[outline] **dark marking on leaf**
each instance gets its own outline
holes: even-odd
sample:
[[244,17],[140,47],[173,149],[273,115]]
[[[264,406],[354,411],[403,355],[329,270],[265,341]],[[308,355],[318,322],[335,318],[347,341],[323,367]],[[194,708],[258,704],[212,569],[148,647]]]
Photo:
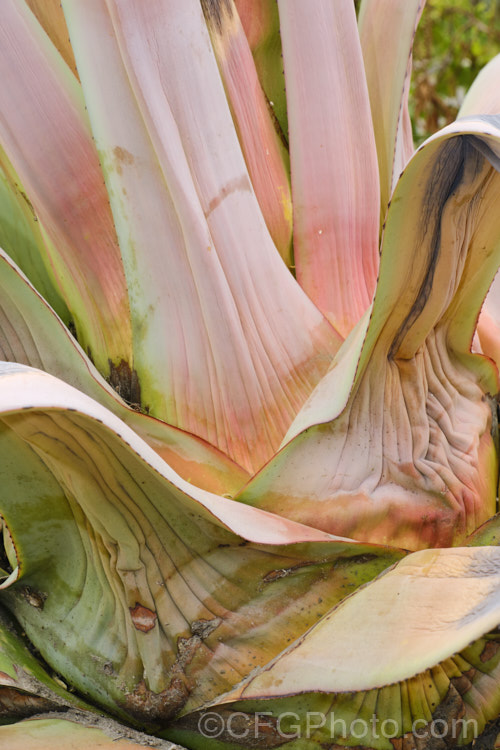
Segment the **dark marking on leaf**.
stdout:
[[77,333],[76,331],[76,327],[74,322],[72,319],[68,322],[67,327],[74,339],[78,341]]
[[222,35],[224,28],[224,15],[227,19],[231,19],[233,15],[233,9],[231,0],[201,0],[202,7],[206,22],[213,31],[217,31],[218,35]]
[[289,568],[276,569],[271,571],[265,575],[262,579],[264,583],[270,583],[288,576],[291,575],[301,569],[312,566],[320,565],[322,561],[315,560],[317,561],[305,561],[289,567]]
[[389,358],[395,357],[407,333],[422,313],[427,303],[433,288],[434,277],[441,250],[441,223],[444,207],[464,179],[466,163],[477,174],[483,162],[483,158],[465,136],[450,139],[445,143],[440,153],[426,189],[426,194],[421,222],[422,226],[422,242],[431,231],[430,250],[427,262],[427,268],[415,301],[395,336],[389,352]]
[[124,400],[130,405],[140,408],[141,400],[141,391],[138,376],[136,371],[131,369],[128,363],[123,360],[116,366],[111,360],[108,360],[110,369],[109,383]]
[[363,565],[367,563],[371,562],[380,558],[380,556],[372,553],[365,553],[351,556],[340,557],[336,560],[334,564],[336,568],[344,566],[356,566]]
[[459,677],[452,678],[451,682],[457,691],[460,695],[464,695],[471,688],[473,679],[476,674],[476,669],[472,668],[467,671],[462,673]]
[[232,180],[221,189],[218,195],[211,200],[205,213],[207,218],[223,201],[227,196],[234,192],[241,191],[251,191],[251,185],[248,177],[244,175],[244,176]]
[[483,650],[480,655],[480,659],[482,663],[486,663],[495,656],[500,648],[500,644],[498,641],[488,640]]
[[103,673],[107,675],[107,676],[111,676],[115,674],[115,671],[112,662],[108,661],[103,664],[102,669]]
[[136,601],[135,607],[129,609],[134,627],[142,632],[146,633],[153,629],[157,621],[157,617],[156,613],[140,604]]
[[[461,695],[454,684],[455,680],[462,678],[452,678],[447,694],[432,715],[431,721],[425,725],[419,722],[415,732],[409,732],[398,738],[389,739],[395,750],[456,750],[458,738],[456,732],[457,722],[465,716],[465,705]],[[439,733],[435,730],[439,726]],[[413,717],[418,720],[419,716]]]
[[29,586],[25,586],[19,590],[25,600],[33,607],[39,609],[43,609],[46,600],[48,595],[45,593],[37,591]]
[[189,638],[179,638],[177,644],[177,656],[169,672],[170,681],[167,687],[159,693],[155,693],[148,688],[143,679],[137,686],[133,692],[127,694],[124,701],[124,707],[132,716],[142,721],[150,722],[165,721],[174,717],[184,706],[194,685],[190,684],[185,674],[186,669],[193,659],[197,651],[203,645],[200,636],[194,635]]
[[125,149],[119,146],[117,146],[113,149],[113,153],[116,161],[116,169],[118,174],[122,174],[123,169],[123,165],[132,165],[135,160],[133,155]]
[[208,637],[222,622],[221,618],[218,617],[210,620],[201,619],[191,622],[191,631],[193,635],[197,636],[202,640]]
[[484,730],[474,741],[473,746],[474,750],[491,750],[498,747],[497,741],[500,736],[500,717],[498,717],[487,724]]

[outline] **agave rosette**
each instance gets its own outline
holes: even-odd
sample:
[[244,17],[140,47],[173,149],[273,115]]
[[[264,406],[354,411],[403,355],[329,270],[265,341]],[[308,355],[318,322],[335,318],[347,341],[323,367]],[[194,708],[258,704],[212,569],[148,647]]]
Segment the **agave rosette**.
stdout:
[[[251,0],[84,0],[3,0],[1,38],[0,310],[1,513],[4,543],[1,591],[0,710],[5,719],[37,717],[0,730],[12,748],[29,737],[34,748],[136,741],[96,714],[103,710],[141,729],[195,748],[285,747],[314,750],[330,742],[378,748],[405,746],[431,732],[436,716],[463,720],[452,742],[467,743],[500,713],[500,549],[498,545],[496,419],[495,323],[487,317],[480,345],[491,358],[470,352],[480,308],[500,262],[500,119],[485,104],[487,85],[470,94],[468,115],[439,132],[414,154],[407,105],[413,39],[423,1],[363,0],[358,23],[352,0]],[[25,647],[15,620],[46,663],[42,668]],[[393,722],[391,740],[377,732],[374,718]],[[356,720],[367,728],[363,736],[348,730]],[[331,717],[346,721],[347,732],[332,727]],[[46,710],[67,714],[44,720]]]

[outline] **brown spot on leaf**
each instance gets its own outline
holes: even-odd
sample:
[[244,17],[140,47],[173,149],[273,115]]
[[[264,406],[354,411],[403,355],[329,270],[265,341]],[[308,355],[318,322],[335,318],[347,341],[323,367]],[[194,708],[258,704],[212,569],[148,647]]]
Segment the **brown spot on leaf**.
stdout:
[[122,174],[122,165],[130,165],[134,163],[134,156],[124,148],[118,146],[113,149],[113,153],[116,161],[116,167],[118,174]]
[[492,640],[488,640],[482,652],[481,651],[480,659],[482,663],[488,662],[490,659],[494,657],[500,648],[500,643]]
[[415,740],[412,734],[407,734],[402,737],[390,739],[390,742],[395,750],[416,750]]
[[459,677],[452,678],[451,681],[452,684],[456,689],[460,695],[464,695],[470,688],[474,677],[476,673],[476,669],[472,668],[464,673]]
[[251,191],[251,185],[247,176],[243,176],[232,180],[224,186],[216,197],[211,200],[205,213],[207,218],[223,201],[227,196],[234,192],[241,191]]
[[276,569],[271,571],[265,575],[262,579],[264,583],[270,583],[291,575],[299,569],[316,563],[311,563],[303,562],[305,563],[300,563],[289,568]]
[[154,723],[160,720],[165,721],[170,719],[181,710],[189,695],[189,691],[183,677],[177,674],[171,680],[167,688],[158,694],[148,689],[143,679],[132,693],[127,694],[124,705],[129,714],[141,721]]
[[45,602],[47,598],[47,594],[42,592],[37,591],[30,586],[26,586],[21,589],[21,593],[24,599],[33,607],[39,609],[43,609]]
[[190,664],[203,641],[197,634],[189,638],[179,638],[177,645],[177,655],[175,661],[169,671],[170,682],[166,688],[158,694],[148,689],[144,681],[140,682],[132,693],[127,694],[124,704],[127,711],[139,720],[152,722],[170,720],[181,710],[188,698],[193,686],[189,682],[185,674],[186,667]]
[[457,738],[456,733],[457,721],[465,716],[465,707],[462,697],[453,682],[462,678],[453,678],[450,682],[448,692],[433,714],[431,722],[424,726],[418,726],[414,733],[410,733],[399,739],[404,741],[398,746],[391,740],[395,750],[433,750],[446,750],[457,747]]
[[155,626],[157,619],[156,613],[136,602],[135,608],[129,608],[134,627],[142,632],[149,632]]
[[201,619],[192,622],[191,627],[191,631],[194,636],[198,636],[202,640],[208,637],[222,622],[221,618],[213,618],[215,619],[207,620]]
[[110,359],[109,361],[110,373],[109,382],[119,395],[130,405],[135,407],[139,407],[141,402],[141,391],[138,376],[136,371],[131,369],[128,363],[123,360],[116,366]]

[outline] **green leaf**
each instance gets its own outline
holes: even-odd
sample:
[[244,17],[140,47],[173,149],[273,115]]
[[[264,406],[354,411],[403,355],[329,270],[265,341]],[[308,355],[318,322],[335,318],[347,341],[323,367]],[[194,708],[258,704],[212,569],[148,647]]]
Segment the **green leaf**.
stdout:
[[[500,674],[500,644],[497,632],[482,637],[497,625],[500,615],[500,547],[482,547],[423,551],[412,554],[349,597],[263,669],[258,669],[230,693],[213,701],[200,712],[184,718],[163,735],[181,741],[189,741],[189,747],[219,748],[212,736],[228,742],[230,747],[284,747],[296,750],[316,750],[330,742],[380,750],[407,745],[395,744],[400,737],[410,746],[425,747],[438,733],[456,745],[473,740],[500,711],[500,697],[497,680]],[[206,745],[196,742],[196,734],[205,739]]]
[[11,165],[2,149],[0,149],[0,247],[31,277],[31,282],[64,321],[66,325],[70,322],[70,314],[57,288],[57,283],[50,265],[49,256],[45,243],[48,239],[43,237],[36,214]]
[[251,49],[261,84],[283,135],[284,142],[288,141],[288,121],[286,97],[278,7],[275,0],[235,0],[235,4]]
[[[0,724],[6,722],[40,713],[52,711],[67,711],[71,709],[92,710],[89,706],[66,689],[60,679],[50,675],[41,665],[38,659],[28,648],[21,634],[3,608],[0,608]],[[26,600],[31,602],[32,606],[43,607],[44,599],[40,593],[29,587],[21,587],[20,592]],[[5,580],[0,587],[5,587]]]
[[[76,688],[122,718],[132,717],[151,728],[179,713],[194,710],[217,694],[226,692],[256,667],[265,665],[348,594],[402,557],[405,553],[336,538],[193,487],[179,477],[121,421],[87,397],[47,374],[14,365],[3,365],[1,373],[2,512],[19,565],[19,578],[3,590],[2,599],[49,664]],[[22,593],[26,586],[43,596],[44,608],[33,606]]]
[[391,750],[409,747],[457,747],[473,743],[498,715],[500,708],[498,681],[500,674],[500,647],[497,630],[432,668],[406,681],[365,692],[329,694],[309,693],[278,699],[241,701],[225,706],[213,706],[177,721],[171,729],[161,732],[164,737],[186,744],[191,750],[238,750],[255,747],[271,748],[282,747],[288,750],[322,750],[326,747],[355,747],[361,750]]

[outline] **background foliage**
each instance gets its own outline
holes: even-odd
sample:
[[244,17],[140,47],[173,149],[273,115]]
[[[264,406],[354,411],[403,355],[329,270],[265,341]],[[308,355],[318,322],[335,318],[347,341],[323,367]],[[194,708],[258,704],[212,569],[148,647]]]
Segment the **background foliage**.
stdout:
[[[412,117],[415,141],[417,145],[434,132],[455,119],[465,93],[483,66],[500,51],[500,0],[428,0],[416,35],[414,47],[412,84],[410,98],[410,113]],[[356,1],[357,8],[361,2]]]

